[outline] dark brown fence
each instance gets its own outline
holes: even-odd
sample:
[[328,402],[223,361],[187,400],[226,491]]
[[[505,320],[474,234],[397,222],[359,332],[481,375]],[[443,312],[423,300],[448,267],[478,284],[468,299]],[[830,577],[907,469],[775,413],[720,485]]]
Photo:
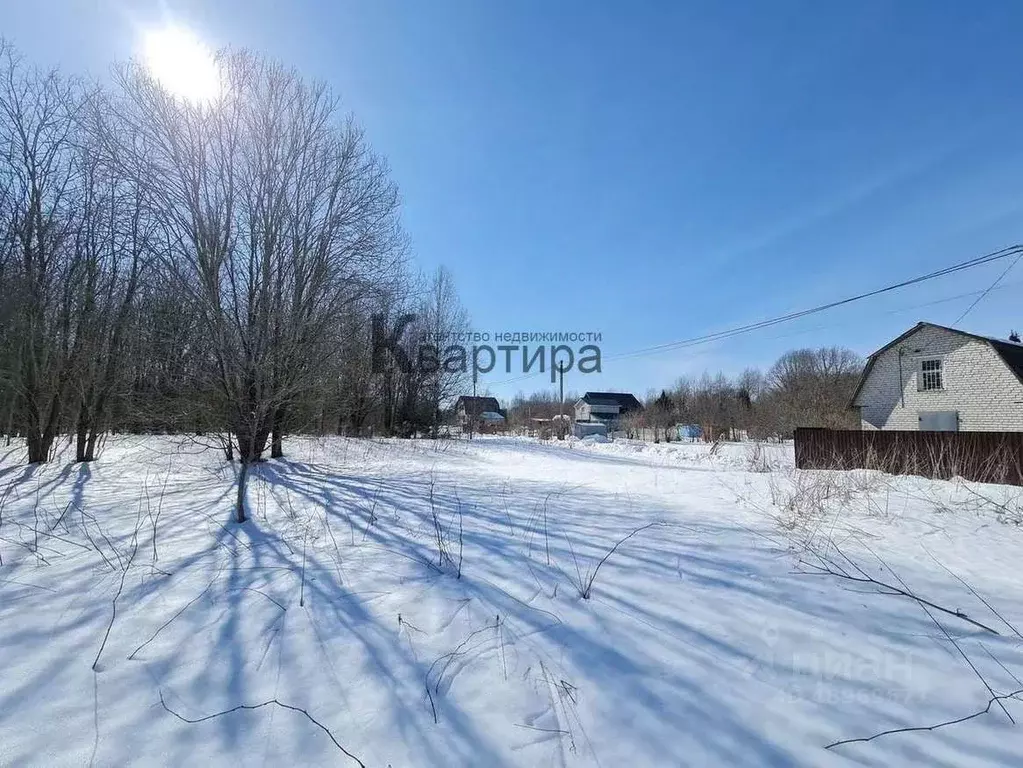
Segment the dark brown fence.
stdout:
[[795,467],[802,469],[874,469],[893,474],[906,474],[945,479],[958,476],[973,481],[1023,485],[1023,432],[949,432],[838,430],[800,428],[795,431]]

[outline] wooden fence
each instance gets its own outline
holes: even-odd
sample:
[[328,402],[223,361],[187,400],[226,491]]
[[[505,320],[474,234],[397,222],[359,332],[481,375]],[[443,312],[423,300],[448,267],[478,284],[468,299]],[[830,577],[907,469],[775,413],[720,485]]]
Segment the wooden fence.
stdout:
[[968,480],[1023,486],[1023,432],[955,432],[839,430],[800,428],[795,431],[795,464],[799,469],[874,469],[893,474],[904,474],[946,479],[958,476]]

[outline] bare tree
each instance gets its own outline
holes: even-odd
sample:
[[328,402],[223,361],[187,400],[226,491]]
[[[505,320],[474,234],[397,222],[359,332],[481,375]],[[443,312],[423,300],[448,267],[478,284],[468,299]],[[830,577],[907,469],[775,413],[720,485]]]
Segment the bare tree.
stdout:
[[699,379],[679,378],[671,395],[681,422],[700,426],[706,439],[718,439],[722,436],[731,439],[783,437],[789,435],[796,426],[855,427],[856,421],[848,406],[862,367],[862,361],[854,352],[840,348],[796,350],[783,354],[766,375],[754,368],[748,368],[735,378],[720,373],[715,376],[706,373]]
[[0,425],[6,437],[6,445],[10,445],[17,405],[15,372],[17,365],[15,314],[17,306],[16,282],[19,269],[16,260],[16,240],[13,220],[10,216],[13,178],[9,172],[0,172]]
[[776,416],[776,428],[780,433],[789,434],[796,426],[811,426],[837,428],[851,428],[857,422],[849,405],[862,369],[862,359],[850,350],[837,347],[796,350],[783,354],[766,375]]
[[465,367],[452,365],[445,357],[444,349],[455,341],[456,336],[468,330],[469,324],[467,313],[461,305],[449,270],[443,266],[438,268],[431,279],[423,307],[424,325],[427,332],[427,343],[436,348],[437,354],[426,368],[425,396],[429,406],[432,437],[437,438],[441,417],[442,407],[464,392],[468,377]]
[[[426,286],[408,277],[406,242],[398,222],[398,195],[384,162],[370,151],[356,123],[338,112],[337,99],[323,85],[306,83],[293,71],[243,52],[219,54],[220,94],[212,102],[193,102],[172,96],[137,62],[122,68],[112,89],[86,88],[76,81],[24,66],[8,47],[0,47],[0,430],[26,436],[30,461],[45,461],[59,433],[72,434],[78,461],[92,461],[107,430],[190,432],[240,462],[236,516],[245,519],[245,481],[252,462],[283,455],[287,433],[383,429],[386,434],[437,434],[440,412],[459,388],[465,365],[428,370],[418,364],[421,345],[468,326],[449,273],[441,269]],[[410,313],[420,315],[401,345],[415,365],[374,368],[373,317],[394,318]]]
[[662,439],[666,442],[670,442],[673,430],[678,421],[678,411],[675,400],[666,390],[662,390],[657,394],[652,392],[648,394],[643,410],[636,414],[641,427],[652,431],[655,442],[659,443]]
[[76,161],[77,119],[83,96],[79,85],[54,71],[44,72],[25,66],[10,48],[0,43],[0,182],[5,249],[4,293],[10,297],[6,308],[11,321],[5,339],[13,348],[9,388],[14,400],[7,405],[26,438],[29,463],[46,462],[63,417],[65,395],[77,341],[73,324],[74,298],[71,290],[79,276],[80,265],[73,241],[77,213],[74,202],[79,191],[80,169]]
[[215,104],[191,103],[171,96],[142,68],[133,64],[122,71],[120,81],[134,128],[145,137],[150,154],[139,163],[158,184],[153,184],[170,245],[164,267],[190,303],[210,341],[209,379],[216,394],[214,412],[221,412],[234,436],[240,461],[236,519],[245,520],[245,485],[250,465],[261,458],[272,432],[277,449],[293,408],[321,380],[315,373],[316,363],[331,353],[341,310],[366,292],[404,257],[404,241],[397,223],[398,194],[383,163],[367,149],[362,133],[351,119],[338,120],[336,99],[323,84],[307,84],[294,72],[243,52],[220,54],[221,93]]
[[95,460],[97,442],[106,428],[111,398],[123,367],[122,358],[143,272],[151,261],[156,236],[155,220],[150,211],[151,198],[145,181],[118,157],[129,148],[132,153],[144,153],[136,132],[115,122],[105,96],[95,92],[83,112],[84,128],[78,154],[81,179],[74,247],[82,276],[75,289],[77,295],[76,334],[78,355],[74,361],[72,388],[77,407],[75,426],[77,462]]

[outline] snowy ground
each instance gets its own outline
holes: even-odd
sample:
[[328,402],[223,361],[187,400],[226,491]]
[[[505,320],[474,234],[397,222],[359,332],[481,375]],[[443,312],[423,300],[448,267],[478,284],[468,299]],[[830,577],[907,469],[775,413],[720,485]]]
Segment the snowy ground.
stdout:
[[[392,766],[1020,765],[1023,733],[1002,710],[1023,719],[1023,704],[1008,698],[964,723],[826,748],[832,742],[965,717],[985,708],[993,696],[1023,689],[1023,616],[1023,536],[1018,489],[875,475],[794,472],[790,447],[725,446],[553,443],[508,438],[453,441],[294,440],[286,460],[261,464],[249,490],[253,518],[241,527],[231,522],[234,469],[213,452],[177,438],[114,438],[94,465],[73,465],[65,454],[44,468],[24,468],[19,445],[0,452],[0,765],[343,765]],[[998,634],[870,584],[814,573],[815,551],[861,580],[869,575],[989,626]]]

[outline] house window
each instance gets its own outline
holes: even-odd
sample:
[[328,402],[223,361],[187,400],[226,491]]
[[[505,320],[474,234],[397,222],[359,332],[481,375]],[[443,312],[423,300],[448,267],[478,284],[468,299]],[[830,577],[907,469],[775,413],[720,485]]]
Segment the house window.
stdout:
[[920,389],[924,391],[943,389],[942,359],[930,359],[921,361],[921,384]]

